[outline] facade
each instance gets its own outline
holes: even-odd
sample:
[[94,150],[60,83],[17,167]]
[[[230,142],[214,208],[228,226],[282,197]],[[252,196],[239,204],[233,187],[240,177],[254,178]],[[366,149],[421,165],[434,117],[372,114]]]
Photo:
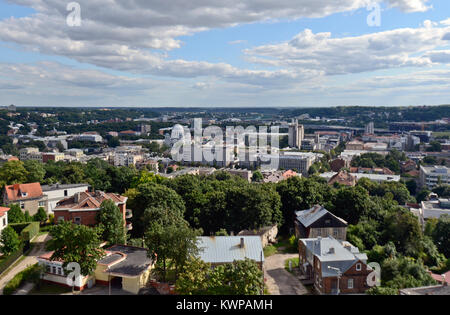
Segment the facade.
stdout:
[[43,207],[47,212],[47,204],[46,197],[43,193],[40,183],[31,183],[27,184],[17,184],[5,186],[4,192],[3,199],[4,204],[8,205],[13,204],[18,204],[23,212],[28,211],[31,216],[37,213],[39,207]]
[[116,153],[114,156],[114,165],[117,166],[127,166],[136,165],[139,161],[143,160],[143,156],[139,154],[125,153]]
[[263,269],[264,259],[263,248],[260,236],[212,236],[210,237],[199,237],[197,244],[200,251],[198,255],[200,259],[207,263],[210,263],[213,267],[224,264],[231,263],[236,260],[243,260],[246,258],[253,260]]
[[69,149],[65,151],[65,154],[72,156],[78,159],[79,158],[83,157],[84,155],[84,154],[83,150],[79,149],[72,148],[74,149]]
[[0,207],[0,236],[3,230],[8,224],[8,212],[10,209],[11,208],[4,207]]
[[85,192],[89,190],[89,184],[69,184],[67,185],[56,184],[52,185],[45,185],[41,186],[43,192],[46,196],[47,204],[47,213],[52,214],[54,209],[59,201],[70,196],[72,196],[77,193]]
[[249,182],[251,182],[252,178],[252,171],[248,170],[236,169],[225,169],[225,171],[232,175],[235,175],[240,177],[248,181]]
[[298,120],[296,120],[291,124],[289,126],[288,143],[289,147],[301,148],[303,139],[304,139],[304,126],[298,124]]
[[366,125],[365,130],[365,134],[370,135],[374,135],[375,133],[374,124],[375,123],[371,122],[370,123]]
[[328,182],[328,184],[333,185],[334,183],[338,183],[342,185],[351,186],[355,186],[357,181],[356,182],[356,177],[345,171],[341,171],[336,174],[337,175],[332,176]]
[[103,201],[109,199],[113,201],[118,207],[123,216],[123,217],[127,230],[131,230],[132,226],[130,221],[128,221],[132,216],[131,210],[126,209],[126,202],[128,198],[114,193],[106,193],[101,191],[89,192],[76,192],[73,196],[63,199],[58,202],[53,210],[56,222],[65,221],[71,221],[75,223],[90,226],[95,226],[97,223],[97,215]]
[[[151,270],[154,264],[152,260],[147,257],[147,249],[123,245],[115,245],[105,250],[106,255],[98,261],[94,274],[90,276],[81,277],[75,280],[74,289],[80,291],[98,285],[110,285],[133,294],[138,294],[140,290],[145,287],[149,279]],[[52,251],[38,257],[38,263],[43,266],[45,271],[42,275],[43,282],[45,282],[69,287],[66,273],[63,268],[63,261],[51,261]]]
[[[400,176],[398,175],[373,174],[364,173],[348,173],[351,175],[355,177],[358,182],[361,178],[367,178],[378,183],[387,182],[393,181],[398,182],[400,181]],[[324,178],[328,181],[334,176],[338,173],[334,172],[326,172],[319,175],[320,177]]]
[[331,213],[322,206],[317,205],[309,209],[295,212],[295,234],[297,238],[305,238],[326,237],[330,236],[340,240],[346,240],[347,226],[348,226],[347,222]]
[[420,166],[420,187],[426,187],[431,189],[438,185],[438,182],[441,182],[443,184],[450,184],[450,169],[444,166],[433,166],[429,167],[425,166]]
[[42,162],[45,163],[46,163],[51,160],[56,162],[61,161],[65,159],[65,154],[63,153],[43,153],[42,156]]
[[320,294],[354,294],[363,293],[370,288],[367,281],[372,270],[367,264],[367,255],[359,252],[358,248],[345,241],[339,241],[331,237],[324,238],[318,237],[319,238],[299,239],[299,263],[300,269],[303,275],[314,283],[314,289]]
[[413,212],[419,217],[419,221],[423,226],[426,220],[436,218],[434,219],[439,219],[444,214],[450,215],[450,199],[446,198],[441,198],[437,199],[423,201],[421,202],[419,210]]
[[346,146],[346,150],[358,151],[359,150],[364,150],[364,143],[360,141],[356,140],[350,142],[348,142]]
[[19,159],[22,161],[29,160],[33,160],[37,161],[42,162],[42,153],[40,153],[38,148],[31,147],[29,148],[24,148],[19,151]]

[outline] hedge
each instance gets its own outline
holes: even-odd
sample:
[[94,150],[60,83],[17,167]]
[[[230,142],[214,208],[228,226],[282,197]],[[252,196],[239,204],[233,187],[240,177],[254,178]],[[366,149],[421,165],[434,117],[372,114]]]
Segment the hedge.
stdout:
[[0,263],[0,274],[4,272],[10,266],[22,255],[24,250],[24,246],[22,242],[18,250],[11,254],[4,260]]
[[31,241],[39,232],[40,226],[40,222],[29,222],[25,223],[17,223],[9,224],[21,237],[22,241],[27,242]]

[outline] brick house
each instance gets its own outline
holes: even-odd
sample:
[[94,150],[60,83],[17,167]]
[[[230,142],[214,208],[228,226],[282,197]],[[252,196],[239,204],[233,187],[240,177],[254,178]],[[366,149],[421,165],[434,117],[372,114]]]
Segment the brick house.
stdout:
[[47,206],[46,197],[43,193],[40,183],[29,183],[27,184],[17,184],[5,186],[3,198],[3,203],[6,205],[14,204],[18,204],[21,208],[23,212],[28,211],[30,215],[36,214],[39,208],[39,207],[43,207],[47,212]]
[[128,230],[132,229],[131,222],[127,220],[132,217],[131,210],[126,209],[126,205],[127,197],[112,193],[106,193],[101,191],[89,192],[76,192],[73,196],[63,199],[58,202],[53,210],[56,222],[63,221],[71,221],[75,223],[90,226],[95,226],[97,223],[97,214],[101,207],[102,202],[108,199],[112,200],[118,207],[123,216],[124,221]]
[[308,238],[333,236],[335,239],[346,240],[346,235],[348,223],[344,220],[336,216],[324,208],[323,206],[317,205],[307,210],[297,211],[295,213],[296,216],[295,221],[295,234],[297,238]]
[[299,264],[302,274],[314,282],[314,289],[320,294],[337,294],[338,282],[340,294],[353,294],[364,293],[369,287],[367,281],[372,269],[367,264],[367,255],[359,252],[359,250],[347,241],[339,241],[331,237],[324,238],[318,237],[319,238],[299,239]]

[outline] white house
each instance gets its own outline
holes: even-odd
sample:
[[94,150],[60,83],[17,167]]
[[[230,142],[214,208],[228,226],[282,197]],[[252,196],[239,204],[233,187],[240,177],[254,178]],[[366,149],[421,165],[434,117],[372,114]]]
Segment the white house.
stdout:
[[55,184],[53,185],[47,185],[41,186],[42,188],[43,194],[47,196],[47,208],[49,214],[53,214],[53,210],[56,206],[57,202],[65,198],[70,197],[80,192],[84,192],[88,191],[90,186],[87,184],[69,184],[67,185]]
[[11,208],[4,207],[0,207],[0,235],[3,230],[8,224],[8,212],[10,209]]

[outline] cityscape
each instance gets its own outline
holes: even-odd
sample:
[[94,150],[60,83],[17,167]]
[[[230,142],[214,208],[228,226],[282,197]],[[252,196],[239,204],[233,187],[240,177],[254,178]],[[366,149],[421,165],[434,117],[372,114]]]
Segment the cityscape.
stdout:
[[301,0],[299,8],[290,1],[192,2],[130,1],[126,6],[114,1],[84,1],[56,4],[51,0],[0,1],[0,181],[2,189],[0,212],[0,296],[89,296],[167,296],[167,309],[188,311],[275,310],[282,304],[275,296],[309,299],[318,296],[450,295],[450,133],[449,76],[450,4],[444,1],[410,0],[316,2]]

